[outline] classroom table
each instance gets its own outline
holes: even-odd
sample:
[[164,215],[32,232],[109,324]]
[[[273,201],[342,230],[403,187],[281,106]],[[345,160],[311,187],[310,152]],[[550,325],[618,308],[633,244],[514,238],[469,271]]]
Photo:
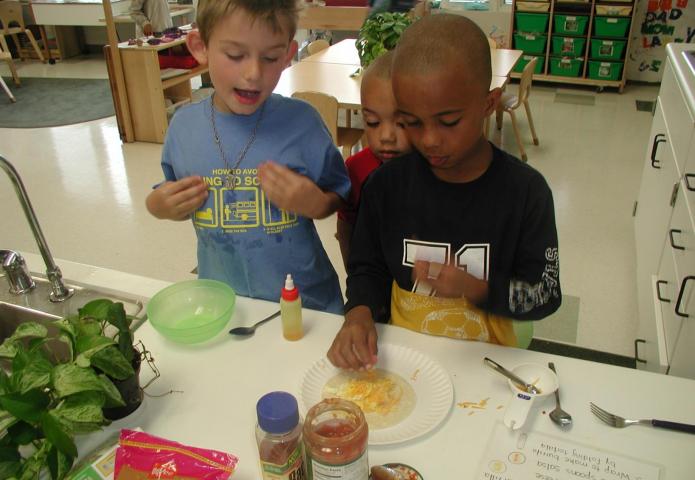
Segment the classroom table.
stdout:
[[[274,92],[291,98],[293,93],[303,91],[312,91],[326,94],[336,98],[341,109],[361,109],[360,93],[361,75],[354,77],[350,76],[358,69],[356,65],[333,63],[310,62],[302,61],[286,69],[283,73]],[[492,76],[491,88],[503,88],[508,80],[507,76]]]
[[[355,39],[345,39],[313,55],[308,56],[302,60],[303,62],[326,63],[344,64],[356,66],[360,64],[359,57],[355,44]],[[491,56],[492,72],[493,76],[509,76],[514,66],[524,53],[520,50],[506,49],[492,49]]]
[[[426,480],[555,479],[635,479],[612,462],[639,461],[653,471],[642,480],[655,480],[654,469],[661,469],[659,480],[689,480],[695,470],[694,435],[642,425],[620,429],[607,426],[591,414],[588,402],[594,402],[610,411],[630,417],[657,418],[695,424],[695,384],[693,380],[525,350],[421,334],[382,323],[378,327],[382,359],[388,366],[387,344],[412,352],[413,358],[435,362],[407,376],[414,387],[442,369],[454,388],[453,398],[441,422],[406,441],[370,447],[367,454],[370,465],[399,461],[417,468]],[[277,303],[238,296],[231,323],[215,338],[201,345],[176,344],[159,335],[147,321],[134,334],[148,348],[162,376],[147,387],[143,405],[133,414],[108,426],[105,431],[77,437],[81,457],[118,429],[139,427],[147,432],[187,444],[230,452],[241,458],[233,480],[258,480],[261,476],[253,433],[256,422],[255,402],[265,393],[276,390],[288,391],[299,398],[302,417],[306,414],[305,393],[309,371],[315,373],[343,320],[340,316],[303,309],[305,337],[294,343],[282,338],[280,318],[258,329],[252,338],[234,338],[225,332],[231,327],[250,324],[279,309]],[[557,368],[563,407],[573,415],[574,423],[570,429],[561,429],[547,418],[555,403],[552,394],[537,401],[523,429],[511,431],[502,423],[512,396],[507,380],[484,365],[483,358],[488,356],[509,369],[528,362],[544,366],[552,360]],[[140,297],[145,302],[169,283],[57,259],[66,281]],[[510,454],[492,461],[489,454],[502,446],[491,441],[494,436],[498,441],[516,440]],[[22,252],[32,273],[46,269],[39,255]],[[140,376],[143,386],[153,375],[144,364]],[[514,472],[524,466],[535,471],[527,476]],[[534,451],[539,438],[545,440],[545,448]]]

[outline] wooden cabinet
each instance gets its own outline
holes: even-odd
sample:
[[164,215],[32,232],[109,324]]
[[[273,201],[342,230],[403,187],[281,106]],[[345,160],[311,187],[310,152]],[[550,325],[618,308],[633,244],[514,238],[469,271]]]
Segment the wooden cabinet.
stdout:
[[511,31],[511,47],[525,52],[514,76],[520,76],[520,69],[534,57],[539,57],[533,79],[555,82],[596,86],[600,91],[605,87],[614,87],[623,90],[626,76],[625,65],[630,46],[630,32],[633,26],[634,4],[633,0],[558,0],[536,1],[513,0]]
[[125,85],[135,141],[141,141],[157,143],[163,143],[168,125],[167,111],[164,98],[172,99],[175,103],[184,103],[190,101],[192,93],[190,79],[207,72],[207,67],[200,65],[183,74],[163,80],[159,64],[159,52],[183,46],[185,41],[181,39],[176,41],[154,46],[130,46],[126,44],[119,45]]
[[695,77],[682,60],[682,51],[695,46],[669,44],[667,48],[668,58],[654,116],[635,213],[635,231],[637,262],[637,283],[640,315],[639,336],[635,344],[635,353],[639,368],[691,378],[695,378],[695,103],[693,99]]

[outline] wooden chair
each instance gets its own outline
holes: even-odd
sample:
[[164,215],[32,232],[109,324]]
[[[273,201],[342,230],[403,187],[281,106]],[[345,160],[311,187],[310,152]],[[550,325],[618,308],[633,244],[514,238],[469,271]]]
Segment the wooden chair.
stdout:
[[[5,37],[11,36],[19,52],[21,52],[21,45],[19,41],[18,35],[23,33],[27,36],[38,58],[44,63],[47,63],[32,32],[26,26],[23,19],[21,2],[4,0],[0,2],[0,23],[2,23],[2,28],[0,31],[0,45],[2,49],[9,52]],[[23,61],[25,59],[20,53],[20,57]]]
[[342,153],[344,158],[350,157],[353,148],[360,140],[364,132],[360,129],[342,127],[338,127],[338,114],[339,106],[336,98],[319,92],[295,92],[292,96],[295,98],[301,99],[312,105],[320,115],[329,131],[334,142],[337,146],[342,147]]
[[[10,69],[12,70],[13,78],[15,78],[15,84],[17,81],[16,72],[14,69],[14,65],[10,62],[12,62],[11,56],[8,52],[0,51],[0,60],[9,60],[10,64]],[[0,86],[6,93],[9,97],[11,102],[16,102],[16,99],[12,93],[2,77],[0,75]]]
[[16,86],[21,86],[21,82],[19,77],[13,60],[11,55],[9,51],[4,50],[4,46],[0,45],[0,61],[4,61],[7,63]]
[[328,41],[324,39],[317,39],[309,44],[306,48],[309,55],[313,55],[323,50],[328,48],[330,45]]
[[524,68],[522,73],[518,90],[518,95],[514,95],[506,92],[502,94],[496,113],[496,121],[497,129],[501,130],[504,111],[509,113],[511,118],[514,132],[521,156],[523,161],[527,162],[527,156],[523,147],[514,110],[523,105],[525,109],[532,135],[534,145],[540,145],[535,130],[528,100],[530,93],[533,73],[538,59],[534,57]]

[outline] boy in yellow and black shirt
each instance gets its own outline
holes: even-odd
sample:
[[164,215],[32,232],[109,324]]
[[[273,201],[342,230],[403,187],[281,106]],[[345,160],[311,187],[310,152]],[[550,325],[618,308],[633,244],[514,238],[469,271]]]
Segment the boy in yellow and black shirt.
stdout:
[[483,134],[483,120],[495,111],[500,93],[498,89],[490,91],[491,69],[489,46],[483,31],[463,16],[442,14],[422,18],[403,33],[392,66],[392,81],[397,104],[408,137],[416,151],[375,171],[364,187],[348,263],[346,318],[327,355],[337,367],[360,369],[375,365],[377,350],[376,322],[387,322],[424,333],[510,345],[517,345],[512,320],[538,320],[556,311],[561,302],[558,249],[552,194],[541,173],[490,144]]

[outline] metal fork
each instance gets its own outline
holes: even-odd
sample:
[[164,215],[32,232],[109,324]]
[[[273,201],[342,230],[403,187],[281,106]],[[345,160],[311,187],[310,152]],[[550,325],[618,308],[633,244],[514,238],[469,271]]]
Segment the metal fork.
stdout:
[[618,428],[623,428],[632,425],[641,424],[661,428],[680,431],[687,433],[695,434],[695,425],[686,424],[662,420],[652,419],[643,419],[637,420],[627,419],[608,412],[595,404],[590,402],[591,412],[602,421],[611,426]]

